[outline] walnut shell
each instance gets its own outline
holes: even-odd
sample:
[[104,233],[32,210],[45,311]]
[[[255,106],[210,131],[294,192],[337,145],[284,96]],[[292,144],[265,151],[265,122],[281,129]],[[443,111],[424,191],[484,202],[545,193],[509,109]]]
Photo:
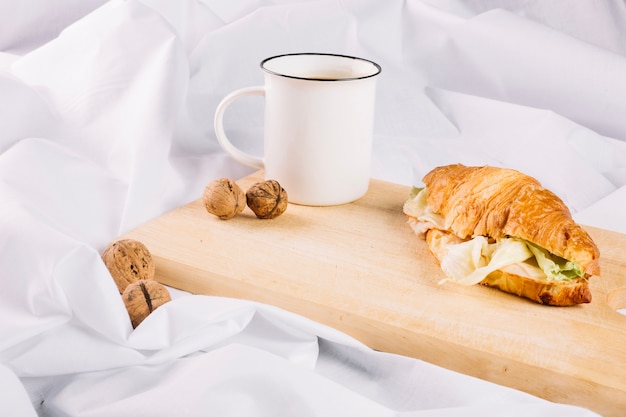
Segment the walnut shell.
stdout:
[[257,183],[250,187],[246,193],[246,198],[247,204],[259,219],[271,219],[280,215],[286,211],[288,203],[288,194],[276,180],[267,180],[262,182]]
[[171,301],[171,297],[169,292],[166,287],[154,280],[138,280],[127,286],[122,295],[123,300],[129,315],[133,328],[135,328],[153,311],[167,302]]
[[121,295],[128,285],[138,280],[142,280],[153,279],[155,274],[155,266],[153,262],[152,255],[144,244],[136,240],[130,239],[122,239],[109,244],[102,254],[102,258],[118,288]]
[[209,182],[205,187],[202,198],[205,207],[208,212],[224,220],[230,219],[243,211],[246,205],[245,195],[242,189],[232,180],[228,178],[222,178]]

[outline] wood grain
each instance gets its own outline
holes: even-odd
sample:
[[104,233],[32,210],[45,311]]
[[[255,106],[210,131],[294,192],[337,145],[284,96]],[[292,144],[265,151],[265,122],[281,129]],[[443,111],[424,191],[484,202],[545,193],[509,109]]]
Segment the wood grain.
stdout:
[[[591,278],[592,303],[573,307],[548,307],[483,286],[463,287],[453,283],[437,284],[443,275],[423,240],[412,234],[401,209],[410,189],[405,186],[372,180],[368,194],[354,203],[331,207],[309,207],[290,204],[283,216],[270,220],[260,220],[248,209],[233,219],[225,221],[206,213],[199,199],[143,225],[123,236],[142,241],[152,253],[156,264],[156,278],[164,284],[191,292],[248,299],[275,305],[336,328],[376,349],[418,358],[459,372],[525,391],[549,400],[586,407],[605,416],[621,416],[626,408],[626,317],[615,310],[626,307],[626,235],[604,230],[586,227],[601,250],[602,276]],[[262,178],[262,172],[258,172],[237,182],[245,189]]]

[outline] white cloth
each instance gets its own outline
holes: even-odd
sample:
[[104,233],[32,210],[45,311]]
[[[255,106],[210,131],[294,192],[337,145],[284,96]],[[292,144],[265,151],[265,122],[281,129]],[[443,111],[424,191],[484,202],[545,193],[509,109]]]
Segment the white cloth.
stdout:
[[[222,176],[238,178],[252,171],[232,161],[218,147],[211,124],[217,102],[233,89],[262,83],[259,62],[266,57],[287,52],[314,51],[350,54],[372,59],[384,67],[378,84],[373,177],[416,186],[433,166],[455,162],[509,166],[533,175],[563,198],[581,222],[626,233],[626,221],[621,208],[626,204],[626,110],[625,7],[617,2],[528,1],[521,3],[469,0],[224,1],[214,0],[20,0],[0,0],[0,381],[0,414],[27,416],[245,415],[442,416],[592,416],[591,411],[546,401],[409,358],[372,351],[341,332],[273,307],[241,300],[192,295],[173,290],[174,300],[154,312],[134,332],[116,288],[98,255],[111,240],[146,221],[199,197],[207,181]],[[229,110],[226,123],[232,138],[250,149],[261,150],[262,104],[251,100]]]

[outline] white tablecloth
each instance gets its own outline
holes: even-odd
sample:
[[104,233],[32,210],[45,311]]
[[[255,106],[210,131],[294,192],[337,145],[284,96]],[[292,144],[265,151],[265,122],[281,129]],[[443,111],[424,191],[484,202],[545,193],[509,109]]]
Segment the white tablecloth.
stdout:
[[[431,0],[262,1],[178,0],[0,0],[0,369],[0,414],[4,416],[296,416],[471,416],[592,416],[591,411],[546,401],[409,358],[372,351],[346,335],[277,308],[241,300],[192,295],[173,290],[174,300],[154,312],[133,332],[119,294],[98,254],[118,235],[198,197],[207,181],[220,177],[240,178],[252,171],[227,157],[216,142],[211,121],[218,101],[233,89],[262,83],[259,61],[275,54],[308,51],[348,54],[373,59],[383,67],[378,86],[372,176],[394,182],[419,185],[422,175],[435,166],[455,162],[513,167],[532,175],[558,194],[582,223],[626,233],[626,66],[626,8],[622,2]],[[230,108],[225,122],[230,135],[250,151],[261,151],[263,101],[251,99]]]

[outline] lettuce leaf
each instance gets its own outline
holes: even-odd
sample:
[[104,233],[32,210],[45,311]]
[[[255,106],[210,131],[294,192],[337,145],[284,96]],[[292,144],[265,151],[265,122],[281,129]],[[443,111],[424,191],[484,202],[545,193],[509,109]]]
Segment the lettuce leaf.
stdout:
[[423,188],[413,186],[410,191],[409,194],[409,199],[413,199],[425,188],[421,187]]
[[534,255],[522,240],[510,238],[503,239],[495,243],[489,243],[486,237],[478,236],[470,240],[449,246],[445,255],[441,261],[441,267],[447,278],[439,283],[451,280],[463,285],[473,285],[479,283],[490,273],[507,266],[524,262]]
[[413,187],[409,195],[409,200],[406,201],[403,207],[404,213],[415,218],[420,222],[426,222],[432,224],[432,226],[443,230],[447,229],[443,218],[440,214],[433,212],[427,202],[428,192],[428,188],[421,188]]
[[550,253],[546,250],[530,242],[526,242],[528,247],[535,257],[538,265],[544,272],[548,280],[571,280],[585,275],[579,265],[575,262],[566,260]]
[[553,281],[570,280],[583,275],[583,271],[575,262],[566,260],[550,253],[546,250],[525,240],[514,238],[505,238],[490,244],[485,236],[478,236],[470,240],[457,244],[451,244],[447,246],[445,255],[441,260],[440,266],[447,277],[439,283],[451,281],[464,285],[473,285],[479,283],[490,273],[497,270],[505,270],[509,272]]

